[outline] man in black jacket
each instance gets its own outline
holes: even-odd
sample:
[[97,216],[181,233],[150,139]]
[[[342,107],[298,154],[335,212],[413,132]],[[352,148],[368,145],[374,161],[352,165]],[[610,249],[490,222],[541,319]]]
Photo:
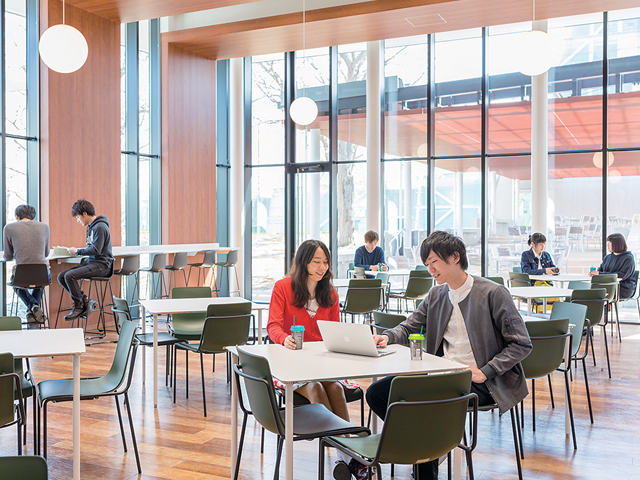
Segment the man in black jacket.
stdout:
[[96,302],[89,299],[81,290],[79,281],[96,277],[110,277],[113,271],[113,262],[112,247],[109,229],[109,222],[105,216],[96,216],[94,206],[86,200],[82,199],[75,202],[72,208],[72,214],[82,226],[87,227],[86,248],[71,247],[67,249],[71,255],[87,256],[82,261],[80,266],[61,272],[58,276],[58,280],[61,286],[70,293],[74,303],[73,311],[65,316],[65,320],[72,320],[81,316],[85,316],[95,308]]

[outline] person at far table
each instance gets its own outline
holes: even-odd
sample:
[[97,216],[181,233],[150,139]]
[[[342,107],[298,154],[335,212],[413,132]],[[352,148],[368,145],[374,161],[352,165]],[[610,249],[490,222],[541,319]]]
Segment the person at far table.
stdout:
[[[554,264],[550,254],[545,250],[546,238],[544,234],[540,233],[533,233],[529,238],[527,243],[531,248],[523,252],[521,256],[521,268],[522,272],[531,275],[551,275],[560,271]],[[532,281],[531,284],[533,285],[536,283]]]
[[635,263],[633,254],[627,248],[627,244],[623,235],[619,233],[609,234],[606,240],[609,254],[605,256],[602,262],[596,272],[590,272],[591,276],[598,274],[616,274],[619,279],[619,288],[620,298],[626,299],[632,297],[636,289],[636,282],[632,276],[635,270]]
[[[394,328],[374,337],[375,343],[382,348],[390,344],[407,344],[409,334],[424,332],[427,353],[447,358],[466,366],[472,373],[471,392],[478,394],[479,406],[496,403],[501,413],[507,412],[527,396],[528,391],[521,362],[533,349],[524,321],[515,307],[512,297],[505,287],[486,279],[467,274],[468,262],[465,245],[459,238],[442,231],[436,231],[423,241],[420,250],[422,260],[437,283],[418,307],[407,319]],[[372,410],[384,420],[392,377],[387,377],[373,383],[366,392],[366,399]],[[438,459],[418,465],[420,480],[434,480],[438,478]],[[429,434],[429,426],[424,425],[425,436]]]
[[383,264],[382,271],[387,271],[388,267],[385,263],[384,252],[381,247],[377,246],[379,239],[378,233],[372,230],[368,230],[364,236],[365,244],[356,250],[354,260],[354,266],[357,267],[363,268],[367,271],[379,271],[379,264]]
[[[296,350],[296,344],[290,332],[294,323],[304,327],[303,343],[322,341],[322,337],[317,324],[317,320],[340,321],[338,294],[331,282],[332,278],[330,252],[323,242],[315,240],[306,240],[298,247],[289,276],[276,282],[273,290],[269,308],[269,317],[267,325],[267,332],[272,341],[292,350]],[[338,382],[330,381],[294,384],[295,392],[305,397],[309,402],[322,404],[332,412],[349,422],[349,414],[343,386],[347,388],[358,388],[358,384],[346,380]],[[339,453],[339,459],[334,470],[334,478],[340,480],[349,480],[356,467],[360,464]],[[284,389],[284,385],[274,379],[275,386]],[[366,469],[363,470],[358,478],[366,478]]]
[[[32,205],[19,205],[15,210],[16,222],[5,225],[3,234],[4,256],[5,261],[15,260],[15,265],[28,264],[46,264],[49,272],[49,283],[51,279],[51,273],[46,258],[49,254],[50,230],[48,225],[35,220],[36,210]],[[47,320],[40,306],[43,290],[42,288],[29,289],[14,287],[16,294],[25,305],[27,309],[26,319],[28,323],[43,323]],[[12,277],[15,272],[14,266]]]
[[109,222],[105,216],[97,216],[93,205],[86,200],[82,199],[75,202],[72,208],[72,215],[80,225],[87,228],[85,248],[71,247],[67,249],[71,255],[85,256],[80,265],[62,272],[58,276],[58,281],[63,288],[69,292],[73,300],[74,305],[71,313],[65,316],[65,320],[72,320],[78,317],[87,315],[97,307],[97,302],[88,298],[81,289],[80,284],[81,279],[89,279],[93,277],[108,277],[112,275],[114,259],[112,253],[112,247],[109,229]]

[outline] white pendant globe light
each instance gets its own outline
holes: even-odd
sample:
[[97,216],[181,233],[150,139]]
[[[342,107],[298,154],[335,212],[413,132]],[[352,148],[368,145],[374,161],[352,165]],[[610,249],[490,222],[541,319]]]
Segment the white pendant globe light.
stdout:
[[299,97],[290,105],[290,115],[292,120],[297,124],[302,126],[306,126],[314,122],[318,114],[318,108],[315,101],[308,97]]
[[545,32],[538,30],[533,30],[522,35],[520,42],[520,49],[519,53],[520,61],[520,67],[519,71],[523,74],[529,76],[534,76],[542,74],[549,70],[555,63],[554,47],[551,37]]
[[40,39],[39,46],[39,52],[43,61],[48,68],[59,73],[69,73],[74,72],[83,66],[87,59],[88,55],[88,44],[82,33],[73,27],[65,24],[65,9],[63,0],[63,23],[49,28],[44,32]]
[[[306,126],[314,122],[318,114],[318,108],[316,102],[303,93],[303,96],[296,99],[291,103],[289,113],[292,120],[297,124],[302,126]],[[302,12],[303,16],[302,22],[303,34],[303,57],[306,61],[305,29],[306,11],[305,7],[307,3],[303,0]]]

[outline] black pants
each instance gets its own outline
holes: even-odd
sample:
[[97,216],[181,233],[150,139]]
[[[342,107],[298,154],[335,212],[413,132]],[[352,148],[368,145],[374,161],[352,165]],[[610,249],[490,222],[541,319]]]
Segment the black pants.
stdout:
[[[375,414],[383,420],[385,419],[391,383],[394,377],[390,376],[381,379],[373,383],[366,391],[366,399],[368,404]],[[418,465],[419,480],[437,480],[438,476],[438,460],[424,463]],[[476,393],[478,396],[479,406],[495,403],[493,399],[484,383],[481,384],[471,383],[471,393]]]
[[58,281],[63,288],[69,292],[74,302],[80,303],[82,299],[83,295],[79,282],[82,279],[89,279],[95,277],[109,277],[112,273],[112,266],[96,262],[83,265],[69,269],[58,274]]

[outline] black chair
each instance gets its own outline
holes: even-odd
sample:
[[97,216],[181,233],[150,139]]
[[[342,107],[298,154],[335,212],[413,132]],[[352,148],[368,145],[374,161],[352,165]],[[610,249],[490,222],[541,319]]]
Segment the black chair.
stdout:
[[[113,299],[114,297],[111,284],[111,279],[114,273],[112,263],[110,275],[103,277],[93,277],[89,278],[89,288],[87,296],[90,300],[93,288],[95,290],[99,315],[98,320],[98,333],[100,337],[104,337],[106,334],[106,317],[105,308],[114,305]],[[114,320],[116,332],[119,334],[120,330],[116,317],[114,315]],[[108,288],[111,299],[111,303],[105,303],[106,298],[107,288]],[[86,334],[87,321],[85,319],[85,332]],[[100,323],[102,323],[102,329],[100,329]],[[87,318],[89,314],[87,313]]]
[[[122,258],[121,268],[114,271],[114,275],[118,275],[122,278],[134,275],[134,287],[132,293],[131,301],[127,300],[129,305],[134,305],[136,302],[136,292],[139,296],[139,278],[138,274],[140,267],[140,260],[139,255],[132,255],[130,256],[126,256]],[[124,288],[121,281],[121,291]]]
[[151,262],[151,266],[146,268],[140,268],[139,271],[146,272],[151,275],[151,291],[150,293],[152,298],[168,298],[169,295],[165,279],[163,274],[166,264],[166,255],[163,253],[158,253],[153,255]]
[[[48,265],[44,264],[21,264],[16,266],[11,282],[7,285],[17,288],[34,289],[42,288],[42,303],[45,320],[44,324],[49,326],[49,313],[45,288],[51,284],[50,279]],[[13,315],[17,315],[18,307],[15,290],[14,290],[11,313]]]
[[[12,425],[17,425],[18,455],[22,455],[22,428],[25,424],[24,401],[22,394],[21,384],[21,380],[18,374],[14,372],[14,356],[10,353],[0,353],[0,429]],[[16,396],[18,401],[17,410],[15,403]]]

